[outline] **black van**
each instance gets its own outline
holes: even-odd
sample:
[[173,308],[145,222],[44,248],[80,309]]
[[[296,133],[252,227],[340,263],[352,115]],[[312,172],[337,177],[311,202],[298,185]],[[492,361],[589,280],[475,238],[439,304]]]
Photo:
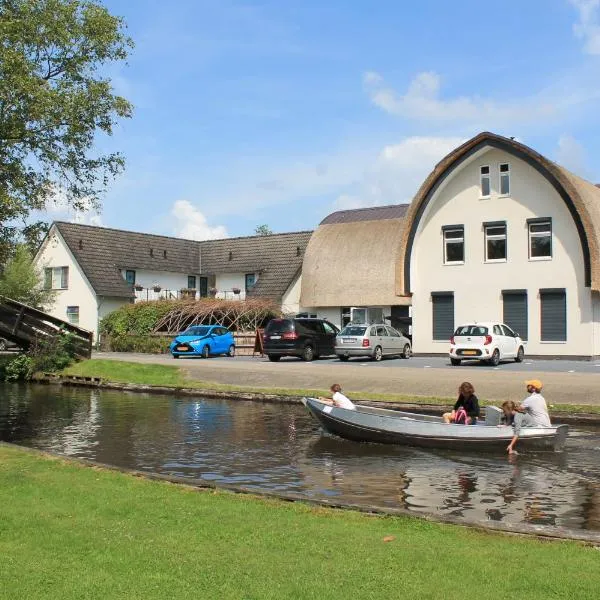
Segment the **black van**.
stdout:
[[306,361],[310,361],[320,356],[335,355],[335,346],[336,336],[339,332],[337,327],[324,319],[314,318],[278,318],[270,321],[265,329],[263,338],[264,350],[270,361],[277,362],[283,356],[297,356]]

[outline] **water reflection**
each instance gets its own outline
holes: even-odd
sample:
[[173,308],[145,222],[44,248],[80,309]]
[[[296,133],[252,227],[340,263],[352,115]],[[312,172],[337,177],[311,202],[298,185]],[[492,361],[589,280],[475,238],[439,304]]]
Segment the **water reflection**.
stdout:
[[600,530],[600,435],[593,431],[577,432],[570,440],[564,453],[529,454],[514,458],[355,443],[324,435],[302,407],[253,403],[187,399],[106,391],[30,386],[4,386],[0,388],[0,439],[74,456],[146,471],[231,483],[257,489],[293,492],[309,497],[335,498],[343,502],[382,507],[405,508],[417,513],[435,513],[458,518]]

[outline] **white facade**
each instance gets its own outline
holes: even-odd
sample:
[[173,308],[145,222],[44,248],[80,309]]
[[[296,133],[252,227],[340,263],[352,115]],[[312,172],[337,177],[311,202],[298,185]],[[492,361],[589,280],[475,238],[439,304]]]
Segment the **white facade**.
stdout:
[[[529,355],[591,355],[600,353],[599,331],[600,301],[585,285],[584,261],[581,243],[574,221],[564,201],[546,178],[524,161],[504,151],[487,147],[454,169],[434,193],[419,221],[411,253],[411,279],[414,351],[426,353],[447,353],[449,340],[433,340],[432,293],[450,291],[454,293],[454,325],[476,321],[503,321],[503,290],[520,289],[527,291],[528,325],[529,334],[525,349]],[[567,310],[566,341],[542,341],[540,327],[540,288],[565,288]],[[548,259],[530,259],[528,218],[551,218],[552,228],[552,256]],[[506,222],[507,260],[486,263],[484,229],[485,222]],[[464,229],[464,262],[445,265],[443,227],[460,224]],[[499,167],[502,163],[510,165],[510,195],[500,196],[499,191]],[[482,197],[480,175],[482,166],[489,166],[491,189],[489,197]]]
[[282,299],[282,313],[289,315],[294,315],[300,312],[301,278],[301,276],[298,276],[285,293]]

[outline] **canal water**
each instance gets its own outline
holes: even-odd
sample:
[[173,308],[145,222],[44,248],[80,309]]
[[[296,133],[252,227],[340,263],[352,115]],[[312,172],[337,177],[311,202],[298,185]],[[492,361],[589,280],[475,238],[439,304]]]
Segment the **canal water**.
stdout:
[[564,453],[527,453],[514,457],[432,450],[349,442],[324,434],[303,407],[235,401],[221,401],[48,386],[23,386],[0,384],[0,440],[131,469],[237,485],[260,491],[290,492],[314,499],[324,498],[368,506],[404,508],[416,513],[431,513],[463,519],[600,531],[600,430],[573,429]]

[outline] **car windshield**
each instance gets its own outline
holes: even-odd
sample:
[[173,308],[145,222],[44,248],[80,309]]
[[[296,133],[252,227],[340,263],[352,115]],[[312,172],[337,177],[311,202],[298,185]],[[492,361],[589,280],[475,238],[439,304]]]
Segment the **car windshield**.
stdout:
[[206,326],[193,326],[184,331],[181,335],[190,336],[205,336],[210,332],[210,328]]
[[454,334],[456,336],[484,336],[488,335],[488,328],[483,326],[477,325],[466,325],[457,328]]
[[339,335],[346,336],[348,335],[353,336],[361,336],[365,335],[366,327],[362,326],[350,325],[344,328]]
[[272,319],[268,324],[266,328],[265,332],[269,334],[290,332],[293,331],[293,324],[291,320],[287,319]]

